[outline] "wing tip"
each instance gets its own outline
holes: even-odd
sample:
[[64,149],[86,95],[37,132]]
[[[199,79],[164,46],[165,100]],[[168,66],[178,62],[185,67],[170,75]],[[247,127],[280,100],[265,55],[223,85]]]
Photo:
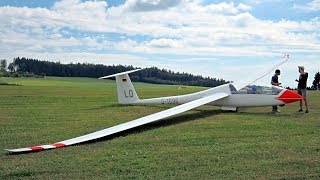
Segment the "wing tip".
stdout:
[[288,55],[290,54],[284,54],[282,58],[288,60],[290,56]]
[[66,147],[67,145],[63,143],[55,143],[51,145],[47,145],[35,146],[25,148],[11,149],[3,149],[11,153],[21,153],[34,152],[46,150],[51,149]]
[[19,149],[4,149],[5,151],[9,151],[8,152],[13,154],[14,153],[23,153],[30,152],[33,150],[25,148],[21,148]]

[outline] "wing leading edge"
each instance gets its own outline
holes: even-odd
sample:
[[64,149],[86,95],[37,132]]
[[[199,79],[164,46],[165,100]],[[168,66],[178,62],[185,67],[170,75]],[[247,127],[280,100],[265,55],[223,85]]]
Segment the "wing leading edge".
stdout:
[[146,124],[176,115],[195,108],[209,103],[229,96],[228,94],[224,93],[217,93],[212,95],[201,98],[184,104],[150,115],[134,120],[121,124],[111,127],[95,132],[85,135],[59,142],[47,145],[34,146],[25,148],[11,149],[5,149],[12,153],[17,153],[35,151],[58,148],[64,147],[80,143],[92,140],[97,139],[110,135],[130,129]]
[[289,55],[287,54],[283,56],[282,60],[278,62],[272,66],[257,74],[250,78],[245,81],[237,83],[235,83],[233,84],[236,89],[239,90],[256,81],[260,79],[270,73],[283,64],[288,61],[289,57]]

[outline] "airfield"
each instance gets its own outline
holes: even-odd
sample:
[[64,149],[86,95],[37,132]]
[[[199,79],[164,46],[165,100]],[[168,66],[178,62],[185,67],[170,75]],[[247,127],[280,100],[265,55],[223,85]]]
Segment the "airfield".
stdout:
[[[106,128],[170,108],[172,105],[119,105],[117,101],[116,81],[85,78],[44,77],[46,78],[0,78],[0,82],[9,85],[0,85],[0,179],[16,179],[23,178],[46,179],[60,179],[64,178],[81,179],[88,178],[113,179],[118,178],[191,179],[240,179],[272,179],[295,178],[320,179],[320,91],[308,91],[308,96],[311,113],[298,113],[298,103],[293,103],[280,108],[281,114],[271,114],[271,107],[247,108],[240,108],[238,113],[220,111],[219,107],[203,106],[179,115],[92,142],[59,149],[23,154],[9,154],[2,149],[24,147],[50,143],[68,139]],[[140,99],[164,96],[186,94],[206,89],[202,87],[190,87],[180,88],[174,85],[159,85],[140,83],[133,83]]]

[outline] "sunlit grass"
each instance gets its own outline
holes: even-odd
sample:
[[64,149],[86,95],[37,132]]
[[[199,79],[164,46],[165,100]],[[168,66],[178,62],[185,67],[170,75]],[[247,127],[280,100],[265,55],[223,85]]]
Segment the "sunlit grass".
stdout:
[[[320,175],[320,122],[319,118],[320,100],[320,92],[308,92],[311,112],[307,114],[296,112],[299,104],[295,103],[281,108],[282,113],[275,115],[271,113],[271,107],[253,108],[241,108],[238,113],[221,112],[217,107],[203,106],[177,116],[147,125],[94,142],[53,150],[26,154],[10,155],[3,151],[0,155],[0,179],[17,179],[22,178],[45,179],[69,179],[100,178],[104,179],[119,178],[188,179],[209,179],[216,178],[241,179],[297,178],[318,179]],[[2,82],[22,85],[20,86],[0,86],[0,149],[23,147],[56,142],[99,130],[167,109],[172,106],[155,105],[143,106],[121,105],[117,104],[116,87],[114,81],[85,78],[70,78],[49,77],[45,78],[0,78]],[[191,93],[205,89],[201,87],[190,87],[179,89],[179,86],[153,85],[141,83],[134,83],[140,98],[144,98]]]

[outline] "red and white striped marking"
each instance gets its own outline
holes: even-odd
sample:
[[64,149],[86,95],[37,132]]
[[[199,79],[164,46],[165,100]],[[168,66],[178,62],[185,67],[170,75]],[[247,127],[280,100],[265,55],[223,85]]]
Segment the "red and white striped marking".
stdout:
[[59,148],[65,147],[68,145],[61,143],[55,143],[51,145],[46,145],[34,146],[25,148],[13,149],[6,149],[7,151],[15,153],[24,152],[34,151],[38,151],[50,149]]

